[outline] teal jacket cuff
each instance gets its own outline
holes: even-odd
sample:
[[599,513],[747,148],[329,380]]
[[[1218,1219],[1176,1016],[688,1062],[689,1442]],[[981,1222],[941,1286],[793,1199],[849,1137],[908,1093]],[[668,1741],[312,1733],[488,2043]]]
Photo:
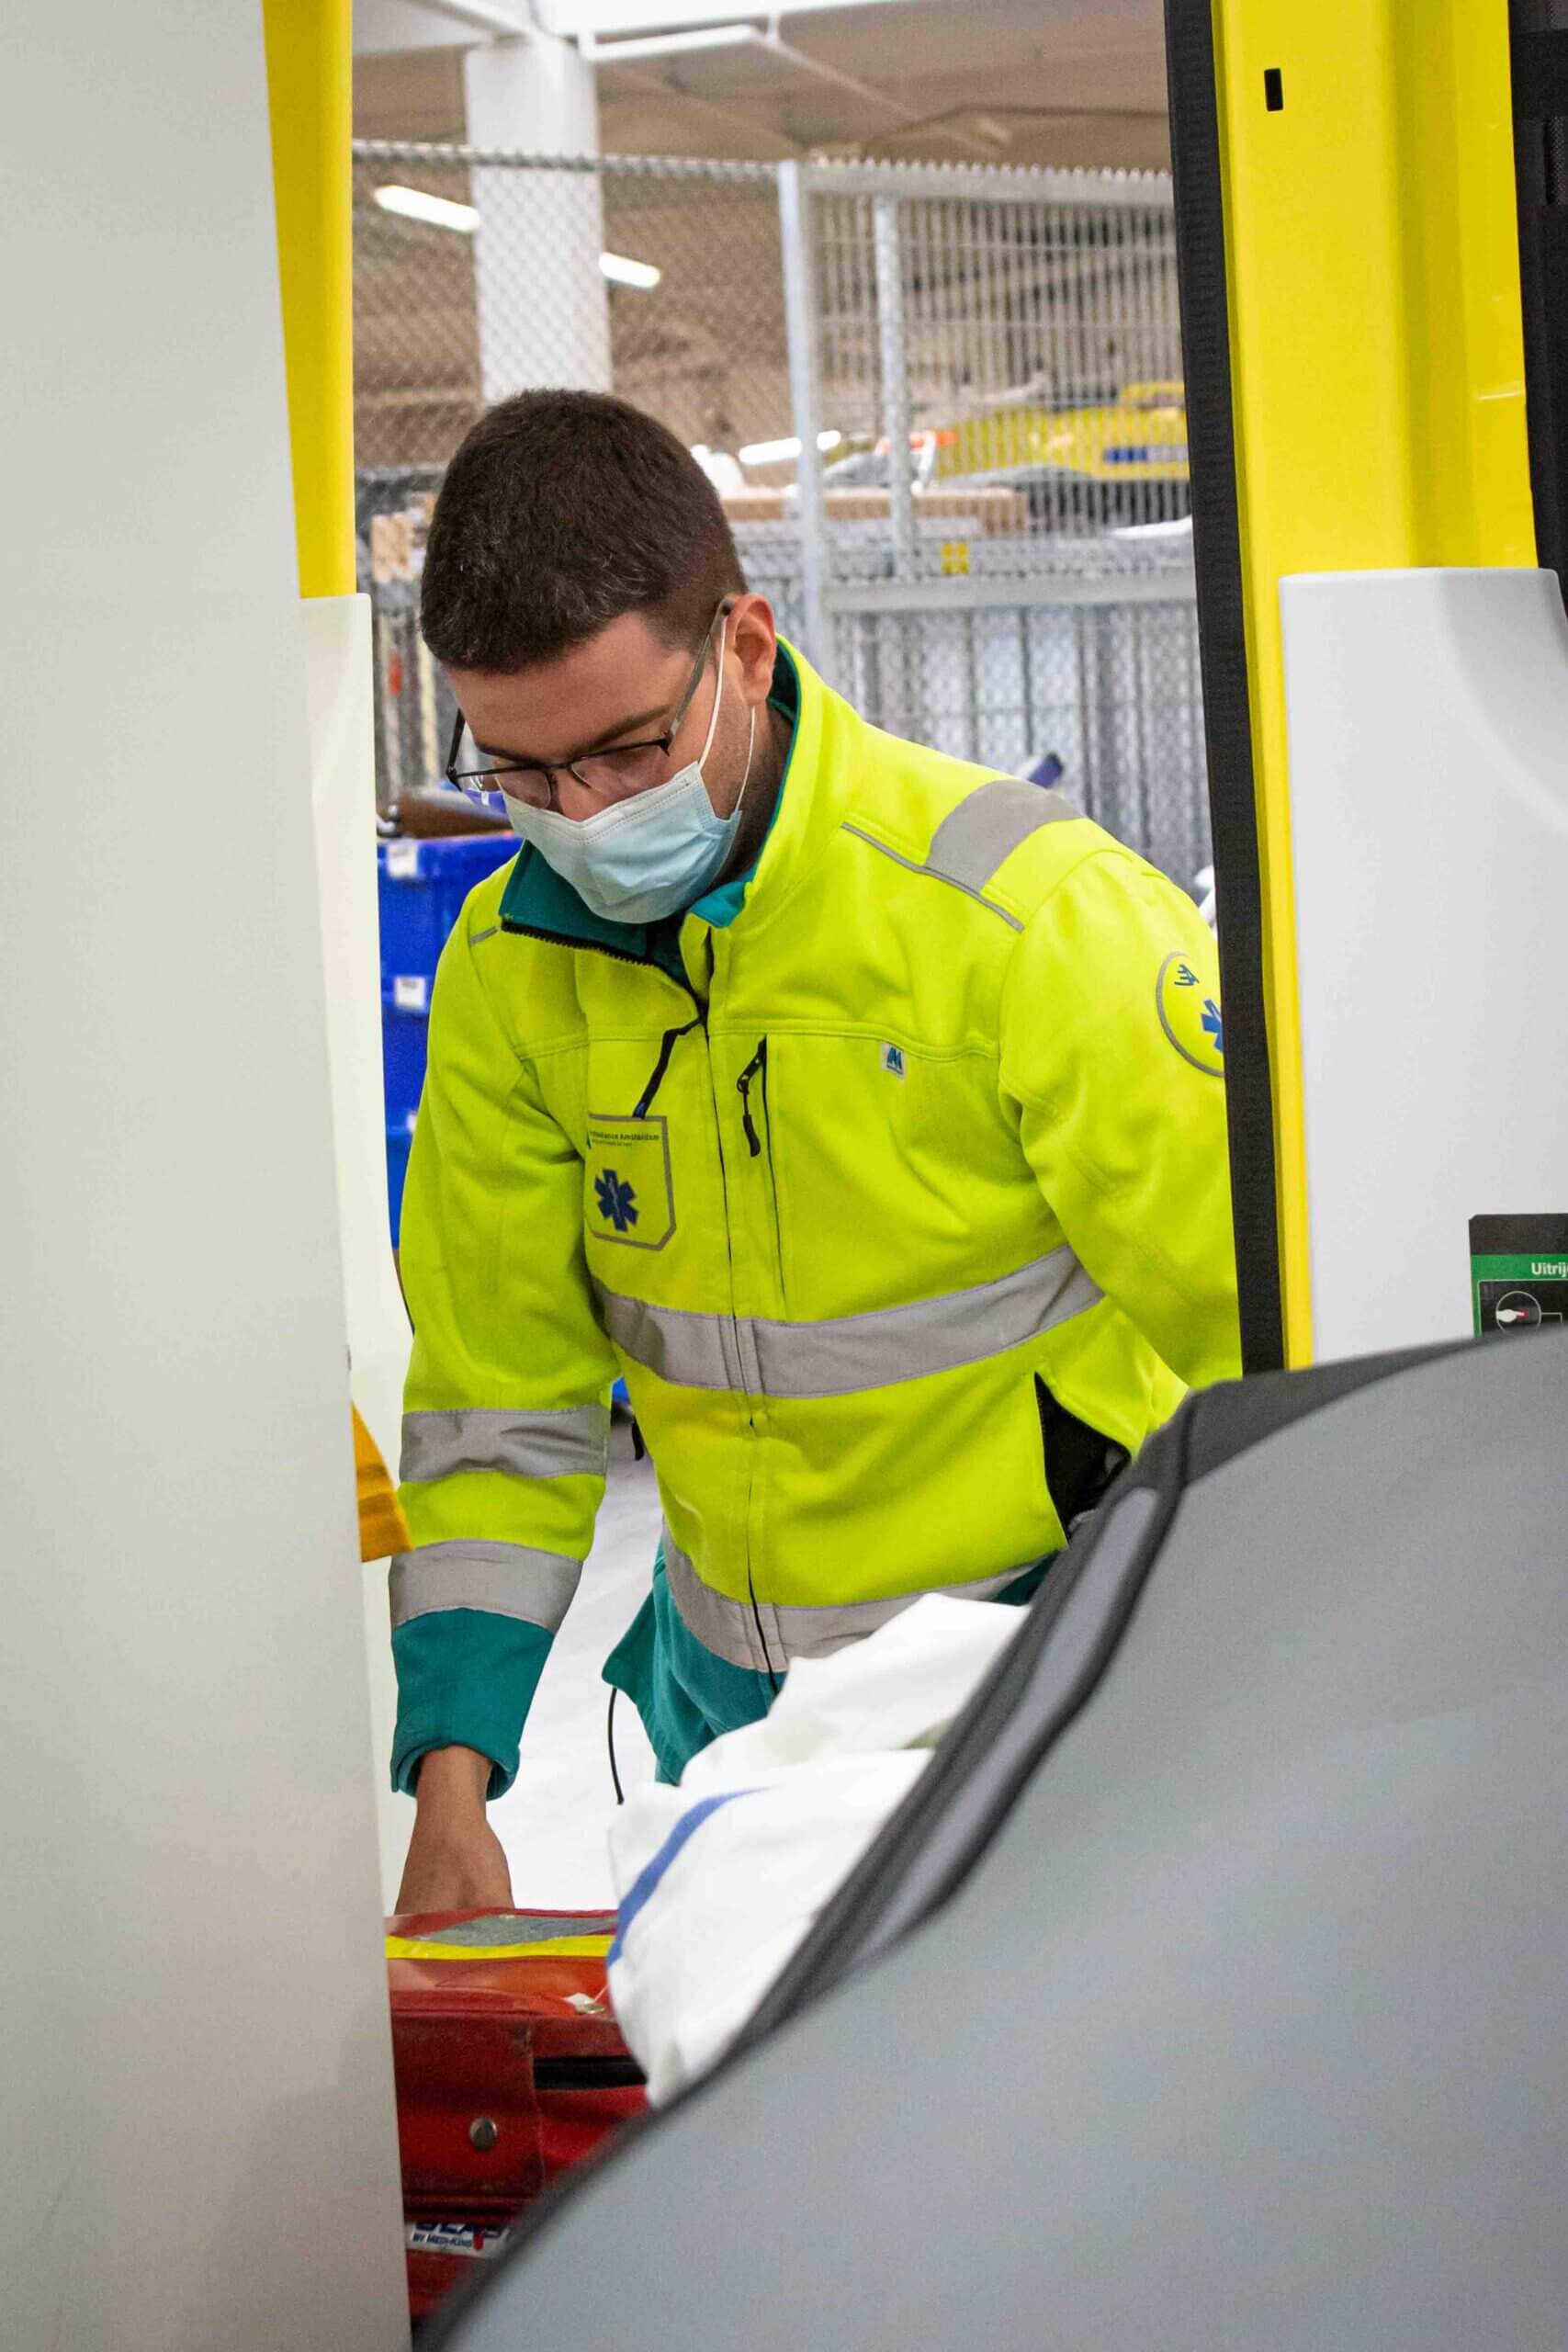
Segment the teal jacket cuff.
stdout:
[[417,1617],[393,1632],[392,1645],[399,1687],[399,1707],[390,1767],[393,1790],[412,1794],[423,1756],[434,1748],[459,1744],[489,1757],[493,1766],[487,1796],[493,1800],[510,1788],[517,1771],[522,1730],[554,1637],[540,1626],[486,1611],[451,1609]]

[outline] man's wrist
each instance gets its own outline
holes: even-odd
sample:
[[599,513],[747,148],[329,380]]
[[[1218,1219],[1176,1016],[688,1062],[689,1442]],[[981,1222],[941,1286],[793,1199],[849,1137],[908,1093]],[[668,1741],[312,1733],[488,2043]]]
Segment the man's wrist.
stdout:
[[420,1762],[415,1794],[420,1811],[483,1815],[492,1769],[491,1758],[473,1749],[458,1745],[428,1750]]

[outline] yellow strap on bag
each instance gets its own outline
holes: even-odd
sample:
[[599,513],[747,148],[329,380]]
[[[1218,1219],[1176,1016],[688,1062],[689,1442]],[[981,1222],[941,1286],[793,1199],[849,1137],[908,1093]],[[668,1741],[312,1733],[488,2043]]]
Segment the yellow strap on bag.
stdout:
[[528,1959],[605,1958],[613,1939],[606,1934],[581,1936],[569,1936],[522,1944],[485,1946],[457,1945],[429,1939],[387,1936],[386,1951],[388,1959],[446,1962],[510,1961]]

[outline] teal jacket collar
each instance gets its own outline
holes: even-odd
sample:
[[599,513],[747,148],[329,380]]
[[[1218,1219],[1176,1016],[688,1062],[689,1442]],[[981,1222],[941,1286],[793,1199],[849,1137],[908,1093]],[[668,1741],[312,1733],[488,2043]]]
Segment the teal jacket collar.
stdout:
[[[500,912],[502,928],[575,946],[587,946],[631,962],[656,964],[684,983],[678,935],[684,913],[650,926],[619,924],[597,916],[531,844],[523,844],[502,896]],[[792,737],[768,830],[776,822],[793,757],[799,707],[799,680],[788,650],[780,643],[769,703],[791,722]],[[717,928],[727,928],[739,914],[759,861],[701,897],[685,911]]]

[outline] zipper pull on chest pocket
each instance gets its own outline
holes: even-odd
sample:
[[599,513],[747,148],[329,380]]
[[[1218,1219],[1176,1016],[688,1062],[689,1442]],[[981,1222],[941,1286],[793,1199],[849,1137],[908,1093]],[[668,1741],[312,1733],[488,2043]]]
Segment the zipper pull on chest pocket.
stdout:
[[663,1035],[657,1062],[632,1115],[634,1119],[645,1119],[668,1070],[675,1045],[682,1038],[704,1024],[700,1012],[697,1017],[692,1022],[667,1031]]
[[755,1159],[761,1154],[761,1143],[752,1114],[750,1095],[754,1083],[761,1086],[765,1102],[767,1044],[765,1039],[760,1042],[752,1057],[737,1080],[737,1091],[741,1103],[743,1130],[750,1156]]

